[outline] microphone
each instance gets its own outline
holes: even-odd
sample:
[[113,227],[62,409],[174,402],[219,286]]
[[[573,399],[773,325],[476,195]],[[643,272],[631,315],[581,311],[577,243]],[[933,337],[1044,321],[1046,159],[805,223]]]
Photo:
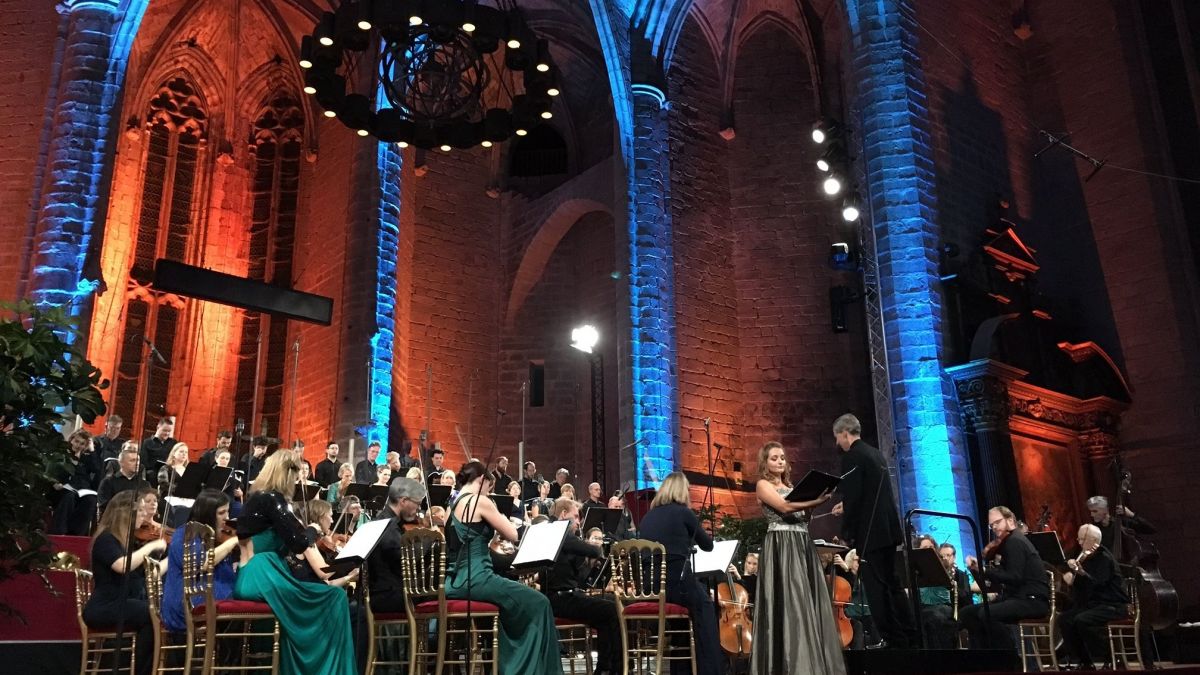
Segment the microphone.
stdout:
[[727,447],[717,442],[714,442],[713,445],[718,449],[724,449]]
[[160,364],[164,365],[168,364],[155,345],[148,337],[142,336],[142,339],[149,348],[151,353]]
[[241,418],[237,418],[235,425],[235,431],[239,436],[244,432],[245,426],[245,421]]
[[707,417],[703,419],[703,425],[707,428],[710,426],[711,418]]

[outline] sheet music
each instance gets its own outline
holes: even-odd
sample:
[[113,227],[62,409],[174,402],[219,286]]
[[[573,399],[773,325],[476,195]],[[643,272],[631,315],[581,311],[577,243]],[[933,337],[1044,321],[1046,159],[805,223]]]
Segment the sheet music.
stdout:
[[351,537],[345,544],[335,560],[341,560],[351,558],[360,560],[365,559],[371,552],[387,527],[393,523],[390,517],[368,522],[359,526]]
[[739,544],[738,540],[715,541],[713,551],[697,551],[693,556],[692,561],[694,574],[726,573],[736,554]]
[[80,497],[94,496],[98,494],[95,490],[87,489],[79,489],[75,488],[69,484],[63,483],[63,488],[70,491],[76,493]]
[[564,520],[545,522],[530,526],[526,531],[512,563],[514,567],[526,564],[543,562],[552,563],[556,559],[570,523]]

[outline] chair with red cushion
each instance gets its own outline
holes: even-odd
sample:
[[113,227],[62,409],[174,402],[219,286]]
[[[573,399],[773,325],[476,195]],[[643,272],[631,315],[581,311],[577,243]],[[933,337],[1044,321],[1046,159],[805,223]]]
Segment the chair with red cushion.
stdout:
[[[654,664],[650,671],[657,673],[665,672],[663,661],[685,660],[690,662],[692,673],[696,671],[695,647],[689,612],[686,607],[666,601],[666,550],[662,544],[645,540],[629,540],[615,543],[610,554],[624,653],[633,659],[635,672],[645,672],[643,668],[644,661],[653,659]],[[634,631],[633,647],[629,645],[631,627]],[[670,645],[672,638],[676,638],[679,646]],[[622,672],[628,672],[628,658]]]
[[[498,672],[499,608],[495,605],[478,601],[450,600],[446,598],[444,586],[446,569],[445,539],[441,531],[420,528],[410,530],[403,535],[401,542],[402,571],[409,625],[409,673],[425,673],[429,656],[435,657],[435,675],[442,675],[446,664],[459,664],[465,669],[468,658],[472,667],[490,665],[493,675]],[[436,651],[428,651],[425,637],[428,633],[428,623],[436,619],[437,639]],[[453,648],[454,655],[447,653]],[[465,638],[466,644],[459,644]]]
[[[279,663],[280,631],[277,620],[268,604],[234,599],[216,600],[213,595],[215,560],[214,532],[209,526],[195,522],[188,522],[181,533],[177,531],[174,536],[184,536],[183,557],[183,598],[188,635],[185,663],[192,663],[194,646],[201,644],[204,648],[202,675],[212,675],[216,666],[217,651],[222,640],[235,639],[240,641],[239,655],[235,663],[220,663],[221,672],[249,672],[256,671],[277,672]],[[253,638],[269,638],[272,646],[269,654],[249,652]],[[197,596],[202,596],[203,601],[197,605],[192,601]],[[187,545],[199,539],[200,546]]]
[[399,666],[409,664],[408,660],[393,659],[390,655],[381,655],[378,649],[378,642],[391,643],[408,640],[409,617],[406,612],[391,613],[375,612],[371,607],[370,585],[365,565],[357,582],[363,590],[363,605],[367,621],[367,644],[366,675],[373,675],[377,666]]
[[[109,671],[109,667],[105,665],[102,672],[101,659],[106,655],[114,655],[109,658],[115,658],[117,636],[115,627],[109,628],[92,628],[83,623],[82,612],[92,595],[94,579],[91,571],[76,568],[75,573],[75,588],[76,614],[81,635],[81,675],[96,674]],[[135,631],[126,629],[125,636],[129,643],[127,647],[123,647],[121,651],[128,656],[128,669],[122,669],[122,672],[134,673],[135,664],[136,640]]]

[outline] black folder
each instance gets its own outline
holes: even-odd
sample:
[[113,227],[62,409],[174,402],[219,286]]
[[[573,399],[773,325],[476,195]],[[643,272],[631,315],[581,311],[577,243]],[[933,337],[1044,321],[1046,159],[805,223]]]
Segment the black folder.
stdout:
[[815,500],[823,493],[835,489],[845,477],[856,469],[853,468],[845,474],[837,476],[814,470],[810,470],[801,481],[796,484],[785,499],[791,502],[799,502]]
[[909,550],[909,562],[914,570],[918,587],[944,587],[948,588],[951,586],[950,575],[946,570],[941,561],[936,550],[931,548],[918,548]]
[[197,462],[192,462],[187,465],[183,474],[175,478],[170,484],[171,489],[170,496],[182,499],[195,499],[204,485],[204,480],[208,473],[208,468]]
[[210,468],[204,484],[205,488],[221,491],[225,488],[234,469],[227,467],[214,466]]
[[322,488],[316,484],[297,484],[293,496],[293,502],[301,502],[314,500]]
[[622,509],[617,509],[590,507],[585,510],[581,531],[586,535],[592,528],[599,527],[608,537],[615,537],[623,511]]
[[450,498],[453,488],[449,486],[439,485],[433,485],[428,487],[428,494],[426,499],[425,510],[427,511],[433,506],[449,507]]
[[387,502],[389,488],[386,486],[351,483],[347,488],[345,494],[340,496],[343,499],[348,496],[356,496],[365,511],[377,511],[383,508]]
[[514,503],[514,499],[511,495],[491,494],[488,495],[496,505],[498,511],[507,518],[511,515]]
[[1030,532],[1026,536],[1041,558],[1044,563],[1055,566],[1066,566],[1066,560],[1056,531],[1045,531],[1043,532]]

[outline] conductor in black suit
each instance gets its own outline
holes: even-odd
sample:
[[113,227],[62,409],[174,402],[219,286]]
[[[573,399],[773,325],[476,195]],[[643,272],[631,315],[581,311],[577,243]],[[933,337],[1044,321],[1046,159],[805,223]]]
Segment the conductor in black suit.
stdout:
[[837,445],[843,453],[842,473],[850,472],[840,484],[843,500],[834,507],[834,514],[842,514],[841,536],[848,546],[857,550],[860,557],[860,575],[874,622],[889,647],[905,647],[909,645],[910,622],[901,597],[895,569],[895,549],[904,540],[887,465],[880,451],[861,440],[861,422],[852,414],[844,414],[833,423],[833,431]]

